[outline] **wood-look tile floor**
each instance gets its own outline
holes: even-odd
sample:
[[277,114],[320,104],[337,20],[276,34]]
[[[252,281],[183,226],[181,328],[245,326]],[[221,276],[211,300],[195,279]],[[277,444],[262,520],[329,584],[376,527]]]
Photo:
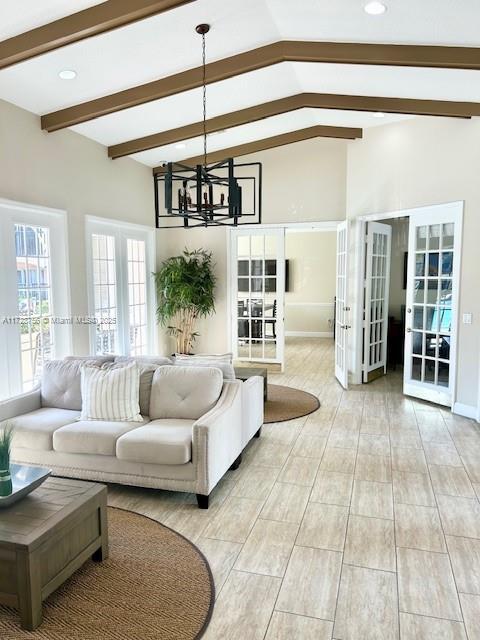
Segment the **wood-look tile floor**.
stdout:
[[204,640],[480,640],[480,426],[437,406],[403,396],[401,374],[397,371],[372,383],[343,390],[334,379],[332,340],[295,338],[287,340],[285,373],[269,373],[270,382],[304,389],[320,397],[321,408],[311,416],[285,423],[264,425],[261,438],[249,443],[240,469],[228,473],[213,492],[209,511],[198,511],[194,495],[113,486],[109,487],[109,504],[141,512],[169,526],[191,539],[208,558],[215,578],[217,602]]

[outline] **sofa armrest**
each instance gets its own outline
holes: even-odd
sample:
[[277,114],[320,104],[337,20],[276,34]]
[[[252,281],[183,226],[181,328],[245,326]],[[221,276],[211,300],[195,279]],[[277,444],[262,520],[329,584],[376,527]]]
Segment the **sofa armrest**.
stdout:
[[31,390],[0,402],[0,422],[6,420],[13,418],[19,415],[27,413],[41,408],[41,402],[40,385]]
[[193,426],[193,462],[197,470],[197,493],[208,495],[230,467],[235,460],[242,453],[242,412],[241,383],[237,381],[230,381],[224,384],[219,400],[209,412],[197,420]]
[[258,431],[262,427],[264,419],[264,379],[260,376],[253,376],[242,382],[242,419],[243,427],[242,431],[243,443],[244,448],[251,439]]

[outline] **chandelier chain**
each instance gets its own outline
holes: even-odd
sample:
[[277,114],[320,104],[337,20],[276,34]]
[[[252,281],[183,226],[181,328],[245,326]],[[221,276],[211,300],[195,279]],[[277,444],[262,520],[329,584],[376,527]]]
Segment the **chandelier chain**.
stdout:
[[202,50],[203,72],[203,131],[204,163],[204,167],[208,166],[207,165],[207,141],[206,118],[207,113],[206,110],[206,47],[205,33],[202,33]]

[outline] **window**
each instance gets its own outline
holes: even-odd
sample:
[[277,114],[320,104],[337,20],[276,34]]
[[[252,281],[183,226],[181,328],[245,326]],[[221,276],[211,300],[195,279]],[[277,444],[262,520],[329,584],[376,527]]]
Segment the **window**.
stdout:
[[52,358],[55,352],[53,326],[53,307],[51,283],[50,243],[48,227],[28,226],[24,224],[16,224],[14,228],[16,257],[17,281],[17,300],[20,328],[21,368],[23,391],[31,389],[38,381],[44,361]]
[[107,221],[96,218],[88,218],[87,227],[87,250],[90,254],[91,275],[90,282],[91,314],[96,319],[91,334],[91,352],[97,354],[112,353],[126,355],[145,355],[154,351],[154,299],[153,282],[150,275],[154,268],[154,231],[143,227]]
[[116,286],[115,240],[114,236],[92,234],[93,287],[94,291],[94,314],[96,322],[95,353],[115,353],[117,348],[117,332],[116,327],[117,309]]
[[145,246],[145,242],[141,240],[127,239],[128,281],[128,292],[130,339],[130,355],[142,355],[146,354],[148,349],[147,330],[147,300],[146,277]]
[[60,320],[69,317],[70,310],[69,303],[68,270],[66,263],[66,238],[65,213],[4,200],[0,200],[0,236],[2,244],[0,252],[0,398],[12,396],[29,390],[38,384],[44,362],[55,357],[62,357],[71,351],[71,324]]

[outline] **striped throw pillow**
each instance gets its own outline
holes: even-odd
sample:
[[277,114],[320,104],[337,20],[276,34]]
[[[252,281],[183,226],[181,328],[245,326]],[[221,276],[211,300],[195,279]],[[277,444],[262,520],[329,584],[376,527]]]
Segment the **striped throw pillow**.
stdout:
[[122,367],[112,368],[102,368],[86,365],[82,366],[81,371],[82,410],[80,420],[129,421],[135,421],[142,422],[139,405],[139,370],[135,362]]

